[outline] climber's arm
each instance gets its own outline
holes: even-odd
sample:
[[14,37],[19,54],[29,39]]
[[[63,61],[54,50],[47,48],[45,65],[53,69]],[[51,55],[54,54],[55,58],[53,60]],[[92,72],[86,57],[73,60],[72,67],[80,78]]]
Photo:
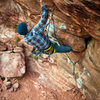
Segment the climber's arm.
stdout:
[[48,19],[49,11],[48,10],[48,6],[46,5],[41,5],[41,18],[37,25],[33,28],[36,30],[43,31],[46,25],[46,23]]

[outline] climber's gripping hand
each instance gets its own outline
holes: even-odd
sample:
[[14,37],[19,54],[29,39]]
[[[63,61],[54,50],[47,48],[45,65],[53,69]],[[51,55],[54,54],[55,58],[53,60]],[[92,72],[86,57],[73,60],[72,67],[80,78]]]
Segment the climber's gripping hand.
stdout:
[[48,5],[47,0],[40,0],[40,5]]

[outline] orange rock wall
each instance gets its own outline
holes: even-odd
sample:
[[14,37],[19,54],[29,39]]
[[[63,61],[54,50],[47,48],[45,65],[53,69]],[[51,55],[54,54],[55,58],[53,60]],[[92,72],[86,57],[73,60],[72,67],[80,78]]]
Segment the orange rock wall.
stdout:
[[[99,100],[100,98],[100,78],[99,80],[100,72],[100,1],[98,0],[49,0],[48,2],[48,6],[50,10],[50,15],[53,7],[54,9],[55,7],[54,13],[55,27],[56,25],[55,29],[58,41],[52,36],[54,36],[53,31],[53,27],[52,29],[53,24],[51,22],[50,28],[50,30],[49,34],[53,39],[54,40],[58,42],[62,45],[66,45],[67,44],[72,46],[73,50],[81,53],[72,53],[72,52],[67,55],[59,54],[57,57],[58,64],[65,72],[68,76],[72,76],[71,78],[69,77],[70,82],[77,86],[82,92],[86,94],[87,97],[91,98],[91,100]],[[30,29],[39,21],[40,17],[40,5],[38,0],[10,0],[6,1],[0,1],[0,36],[0,40],[5,42],[8,38],[4,37],[3,34],[8,35],[9,38],[12,38],[9,36],[11,32],[16,32],[16,25],[23,21],[27,22],[28,26],[29,30]],[[73,62],[76,62],[75,67],[75,75],[71,74],[73,73],[73,66],[69,58],[71,58]],[[87,41],[87,43],[86,43],[85,39],[89,40],[87,39],[91,37],[91,41]],[[76,80],[76,85],[74,79],[74,75]],[[13,30],[11,30],[7,29],[9,28]],[[6,28],[6,32],[4,31]]]

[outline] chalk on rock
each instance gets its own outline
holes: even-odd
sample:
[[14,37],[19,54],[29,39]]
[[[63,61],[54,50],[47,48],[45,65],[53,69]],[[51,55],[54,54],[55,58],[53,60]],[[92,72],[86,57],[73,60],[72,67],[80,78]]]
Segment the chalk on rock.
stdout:
[[20,86],[19,83],[14,83],[13,85],[14,91],[18,91],[17,90],[19,87]]

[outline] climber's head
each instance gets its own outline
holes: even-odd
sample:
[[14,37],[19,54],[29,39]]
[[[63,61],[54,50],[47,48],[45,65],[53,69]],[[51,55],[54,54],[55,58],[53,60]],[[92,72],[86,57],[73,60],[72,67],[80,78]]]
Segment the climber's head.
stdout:
[[20,23],[17,27],[17,32],[21,35],[26,35],[28,32],[27,28],[27,24],[24,22]]

